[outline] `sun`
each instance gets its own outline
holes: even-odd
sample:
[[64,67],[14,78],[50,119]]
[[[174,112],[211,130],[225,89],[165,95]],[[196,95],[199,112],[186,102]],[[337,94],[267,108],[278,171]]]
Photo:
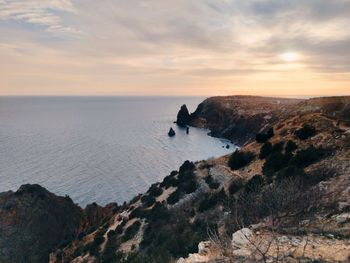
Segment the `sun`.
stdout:
[[298,53],[294,52],[284,52],[286,53],[282,53],[280,56],[281,59],[286,62],[294,62],[298,60],[300,56],[299,55]]

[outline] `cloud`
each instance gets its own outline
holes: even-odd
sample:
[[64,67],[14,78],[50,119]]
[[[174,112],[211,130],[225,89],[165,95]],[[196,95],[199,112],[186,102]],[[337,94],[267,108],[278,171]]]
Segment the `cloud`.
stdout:
[[[155,94],[157,88],[169,82],[187,87],[201,87],[207,91],[209,85],[219,85],[222,90],[229,90],[229,86],[239,83],[242,87],[251,87],[263,83],[284,85],[291,80],[291,74],[294,80],[308,87],[317,78],[319,82],[329,79],[329,75],[333,73],[332,84],[337,81],[343,85],[350,72],[350,31],[345,30],[350,23],[350,0],[249,0],[245,1],[231,0],[179,0],[175,1],[153,0],[60,0],[0,0],[0,55],[0,59],[10,64],[14,72],[16,67],[22,70],[34,68],[32,79],[27,73],[25,78],[32,81],[34,87],[39,72],[47,72],[47,76],[52,76],[58,84],[67,85],[67,80],[74,82],[72,74],[78,76],[81,87],[91,87],[95,84],[113,88],[118,92],[118,86],[122,85],[136,91],[152,89]],[[301,55],[297,63],[287,63],[281,60],[280,55],[286,52],[295,52]],[[179,86],[180,92],[185,92],[185,88]],[[9,87],[13,80],[7,80]],[[65,80],[60,83],[57,79]]]
[[24,1],[18,0],[2,0],[0,3],[0,19],[5,20],[22,21],[29,24],[41,26],[47,30],[52,32],[71,33],[79,33],[79,30],[77,30],[72,27],[65,25],[63,20],[57,12],[74,12],[75,10],[73,3],[69,0],[28,0]]

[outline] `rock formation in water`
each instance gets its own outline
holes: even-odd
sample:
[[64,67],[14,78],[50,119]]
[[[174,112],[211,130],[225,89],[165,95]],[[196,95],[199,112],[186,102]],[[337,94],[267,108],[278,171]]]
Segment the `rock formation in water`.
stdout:
[[177,119],[176,122],[179,126],[184,127],[185,127],[189,124],[190,120],[190,115],[186,105],[182,105],[177,115]]
[[172,129],[174,128],[170,128],[169,133],[168,131],[168,136],[171,137],[175,136],[176,134],[174,130]]

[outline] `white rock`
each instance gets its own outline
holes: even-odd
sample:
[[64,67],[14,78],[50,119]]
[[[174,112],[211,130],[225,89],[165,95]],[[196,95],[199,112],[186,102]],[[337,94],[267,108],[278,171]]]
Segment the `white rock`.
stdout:
[[232,239],[231,243],[233,248],[235,249],[239,249],[244,247],[248,245],[249,243],[249,239],[253,236],[253,232],[248,228],[244,228],[236,232],[232,235]]
[[350,221],[350,213],[342,213],[344,214],[337,215],[336,218],[337,223],[341,224]]
[[198,245],[198,254],[203,255],[207,255],[210,251],[210,246],[212,245],[210,241],[203,241],[205,242],[200,242]]

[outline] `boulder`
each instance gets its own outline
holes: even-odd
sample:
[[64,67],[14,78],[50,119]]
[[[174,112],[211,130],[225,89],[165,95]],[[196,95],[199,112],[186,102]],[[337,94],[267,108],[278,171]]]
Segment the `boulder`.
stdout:
[[249,239],[253,236],[253,232],[248,228],[244,228],[236,232],[232,235],[232,239],[231,244],[234,249],[240,249],[246,247],[249,243]]

